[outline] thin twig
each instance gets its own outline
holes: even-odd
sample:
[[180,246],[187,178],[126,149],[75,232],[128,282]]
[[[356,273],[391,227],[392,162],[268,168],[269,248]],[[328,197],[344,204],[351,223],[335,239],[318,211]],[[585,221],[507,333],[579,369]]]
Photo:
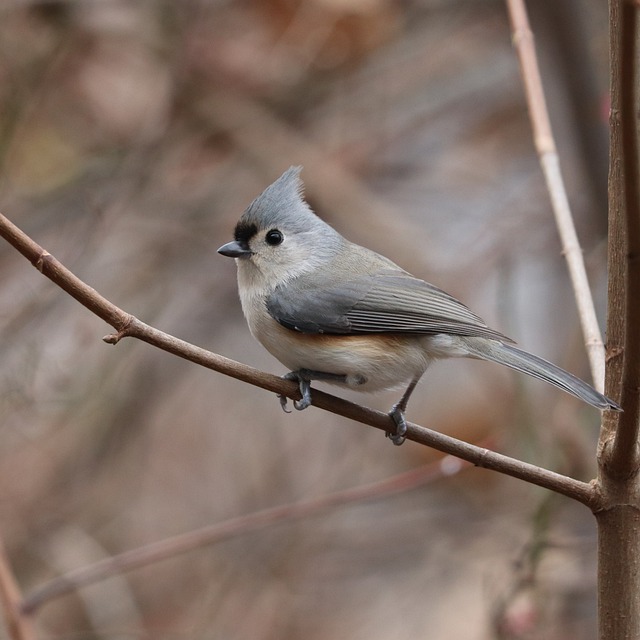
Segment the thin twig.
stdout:
[[[125,336],[134,337],[168,352],[205,367],[292,399],[300,399],[299,385],[208,351],[149,326],[120,309],[82,281],[0,213],[0,234],[32,263],[44,275],[117,330],[116,334],[105,336],[105,341],[114,345]],[[557,492],[595,509],[600,505],[599,496],[590,484],[551,471],[465,442],[409,422],[407,438],[482,467],[494,470]],[[396,428],[389,415],[348,401],[313,389],[312,405],[387,432]]]
[[536,55],[533,35],[530,28],[524,0],[506,0],[511,21],[513,42],[518,54],[534,137],[534,141],[550,196],[556,222],[573,288],[590,365],[594,386],[600,391],[604,391],[605,367],[605,355],[603,342],[588,281],[582,252],[577,235],[566,191],[560,169],[560,165],[550,121]]
[[2,540],[0,538],[0,608],[4,613],[8,633],[11,640],[36,640],[36,635],[31,622],[26,612],[21,611],[22,596],[10,566],[8,558],[6,554]]
[[247,534],[273,525],[311,517],[344,505],[385,498],[398,493],[403,493],[442,478],[453,475],[470,465],[448,456],[439,461],[386,479],[334,493],[303,502],[278,506],[234,518],[143,546],[71,571],[36,588],[22,600],[22,611],[32,614],[46,602],[70,592],[105,579],[113,575],[129,571],[238,536]]

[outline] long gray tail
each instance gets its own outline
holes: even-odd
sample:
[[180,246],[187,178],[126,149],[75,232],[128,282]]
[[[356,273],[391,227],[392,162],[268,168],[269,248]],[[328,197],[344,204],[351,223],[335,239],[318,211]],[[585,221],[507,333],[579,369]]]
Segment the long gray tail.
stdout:
[[469,351],[471,356],[505,365],[511,368],[552,384],[570,394],[599,409],[610,409],[618,411],[622,410],[618,404],[597,391],[591,386],[577,377],[544,359],[510,345],[493,340],[472,338],[465,340],[465,344]]

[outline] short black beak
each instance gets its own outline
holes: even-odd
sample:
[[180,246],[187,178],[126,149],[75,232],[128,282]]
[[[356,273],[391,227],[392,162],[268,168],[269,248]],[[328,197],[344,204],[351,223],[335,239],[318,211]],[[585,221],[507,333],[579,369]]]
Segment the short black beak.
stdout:
[[234,240],[221,246],[217,251],[220,254],[228,257],[239,258],[244,258],[249,257],[252,253],[245,244]]

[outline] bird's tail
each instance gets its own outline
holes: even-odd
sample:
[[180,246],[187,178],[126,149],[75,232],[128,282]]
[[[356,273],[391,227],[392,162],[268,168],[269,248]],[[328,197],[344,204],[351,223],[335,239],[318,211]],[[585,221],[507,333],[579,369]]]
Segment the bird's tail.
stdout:
[[609,409],[619,411],[623,410],[618,404],[596,390],[591,386],[577,377],[544,359],[510,345],[493,340],[481,339],[466,339],[465,345],[469,351],[470,356],[499,363],[549,383],[601,410]]

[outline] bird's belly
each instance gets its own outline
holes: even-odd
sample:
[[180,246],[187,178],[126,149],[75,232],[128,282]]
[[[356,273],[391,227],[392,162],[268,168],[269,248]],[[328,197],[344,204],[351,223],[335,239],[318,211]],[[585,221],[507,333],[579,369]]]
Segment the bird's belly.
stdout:
[[252,332],[268,351],[292,371],[303,369],[346,376],[346,385],[360,391],[373,391],[396,388],[422,375],[428,366],[430,359],[422,344],[424,337],[394,334],[349,335],[305,334],[290,330],[270,319],[265,325],[252,327]]

